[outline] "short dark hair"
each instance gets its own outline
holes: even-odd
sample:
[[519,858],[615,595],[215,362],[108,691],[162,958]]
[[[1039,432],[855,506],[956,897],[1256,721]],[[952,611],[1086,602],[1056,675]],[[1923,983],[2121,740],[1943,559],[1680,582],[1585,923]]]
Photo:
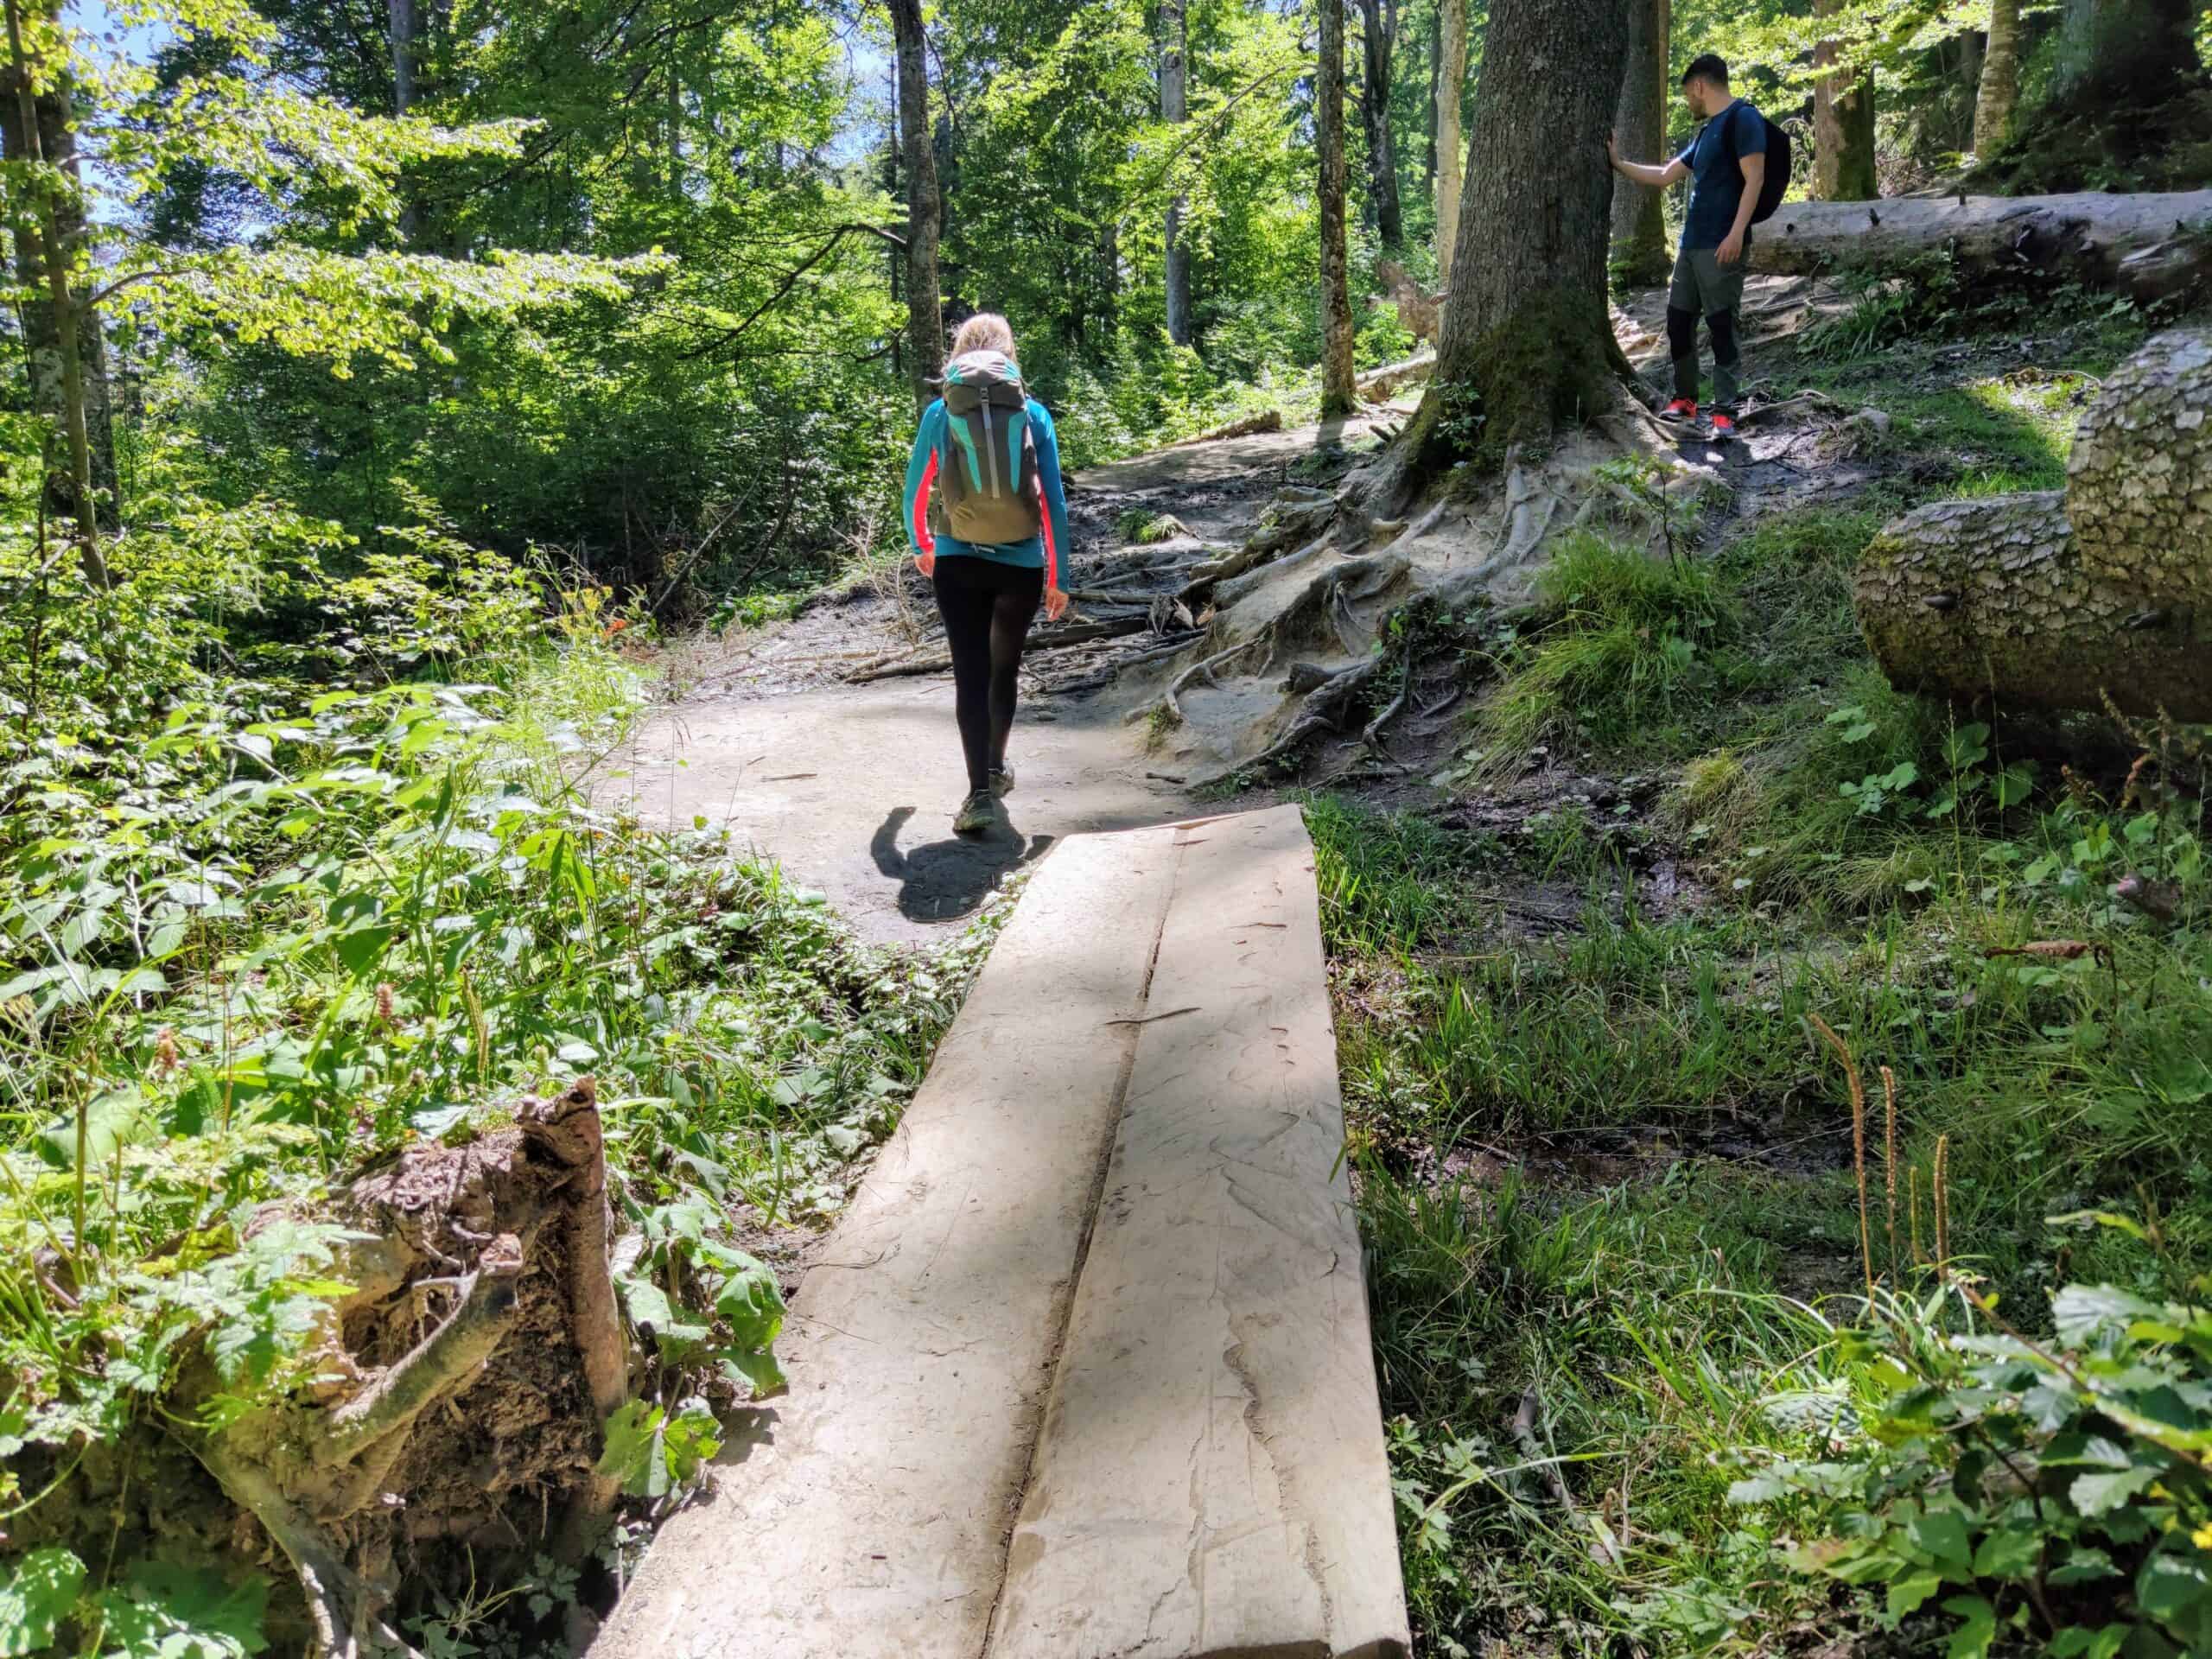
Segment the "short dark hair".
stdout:
[[1724,88],[1729,85],[1729,72],[1726,61],[1718,54],[1707,53],[1692,59],[1681,76],[1682,84],[1686,86],[1692,81],[1701,79]]

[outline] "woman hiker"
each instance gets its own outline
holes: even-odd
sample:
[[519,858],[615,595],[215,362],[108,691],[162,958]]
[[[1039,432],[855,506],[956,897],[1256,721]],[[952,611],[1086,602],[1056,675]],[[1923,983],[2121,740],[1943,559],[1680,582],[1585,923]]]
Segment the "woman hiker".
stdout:
[[1046,410],[1026,396],[1009,325],[1002,316],[984,312],[963,321],[955,336],[940,397],[923,414],[906,474],[904,517],[922,574],[931,578],[947,638],[956,689],[956,713],[969,790],[952,823],[957,835],[977,835],[988,829],[1014,780],[1005,757],[1017,698],[1017,674],[1027,635],[1041,599],[1046,618],[1058,620],[1070,602],[1059,580],[1059,560],[1070,540],[1054,428]]

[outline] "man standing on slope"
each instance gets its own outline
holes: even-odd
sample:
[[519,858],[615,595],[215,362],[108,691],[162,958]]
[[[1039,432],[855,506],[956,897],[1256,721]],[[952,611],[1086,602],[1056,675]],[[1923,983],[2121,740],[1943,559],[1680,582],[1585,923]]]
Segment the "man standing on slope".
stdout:
[[1732,95],[1726,61],[1708,53],[1690,62],[1681,79],[1685,103],[1702,124],[1687,149],[1663,167],[1637,163],[1620,157],[1616,134],[1607,143],[1608,157],[1617,171],[1639,184],[1664,189],[1688,174],[1694,179],[1669,293],[1667,319],[1675,395],[1665,411],[1669,418],[1694,423],[1697,420],[1700,374],[1696,331],[1700,315],[1711,332],[1715,366],[1712,433],[1718,440],[1734,436],[1736,399],[1742,375],[1738,316],[1752,219],[1761,195],[1767,162],[1766,122],[1756,109]]

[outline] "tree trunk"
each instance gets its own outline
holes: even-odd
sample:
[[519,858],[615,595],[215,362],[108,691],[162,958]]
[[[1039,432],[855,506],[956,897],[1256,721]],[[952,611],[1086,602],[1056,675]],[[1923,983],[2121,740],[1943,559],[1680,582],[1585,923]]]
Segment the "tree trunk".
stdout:
[[[1166,324],[1172,342],[1186,347],[1192,341],[1189,251],[1181,239],[1181,222],[1185,201],[1179,193],[1166,207],[1165,224]],[[1162,120],[1173,126],[1186,122],[1186,65],[1187,32],[1185,0],[1162,0],[1160,10],[1162,43],[1160,90]]]
[[2177,602],[2203,607],[2212,620],[2212,327],[2174,329],[2154,338],[2109,378],[2080,423],[2069,461],[2067,505],[2084,566],[2101,579],[2127,582]]
[[2202,73],[2194,41],[2195,7],[2191,0],[2068,0],[2063,9],[2056,88],[2060,98],[2078,103],[2123,99],[2140,109],[2163,101]]
[[1459,225],[1465,148],[1462,128],[1462,94],[1465,82],[1468,38],[1467,0],[1440,0],[1442,44],[1437,104],[1438,164],[1435,181],[1436,246],[1440,288],[1449,289]]
[[22,317],[34,407],[60,428],[68,455],[68,471],[48,467],[43,492],[50,514],[77,524],[86,575],[101,587],[110,583],[99,534],[120,525],[119,494],[104,340],[97,313],[76,295],[71,270],[86,238],[70,97],[66,83],[35,93],[35,67],[28,53],[19,0],[7,0],[8,54],[0,106],[0,151],[29,173],[34,188],[9,193],[18,278],[39,300],[23,306]]
[[2021,40],[2020,0],[1992,0],[1991,19],[1974,109],[1973,142],[1977,160],[1986,161],[1999,151],[2008,136],[2018,92]]
[[1323,326],[1323,383],[1321,411],[1325,418],[1349,414],[1354,407],[1354,338],[1348,283],[1345,211],[1347,168],[1344,129],[1343,0],[1320,0],[1316,121],[1319,175],[1319,223]]
[[2094,575],[2084,569],[2060,493],[2037,493],[1939,503],[1916,510],[1885,527],[1864,555],[1856,580],[1856,607],[1866,641],[1891,682],[1900,689],[1999,709],[2099,709],[2107,697],[2124,713],[2196,721],[2212,719],[2212,613],[2163,604],[2135,587]]
[[1626,0],[1496,0],[1491,14],[1435,377],[1395,451],[1380,493],[1386,510],[1395,512],[1433,471],[1463,454],[1498,460],[1513,443],[1546,442],[1558,425],[1611,410],[1623,394],[1615,375],[1619,355],[1608,325],[1606,281],[1611,176],[1603,145],[1616,111],[1627,44]]
[[1876,268],[1942,254],[1965,276],[1998,280],[2044,272],[2120,291],[2145,304],[2183,291],[2212,269],[2212,190],[2126,195],[2091,193],[2037,197],[1892,198],[1874,205],[1787,202],[1761,230],[1748,261],[1752,270],[1803,274],[1851,264]]
[[[1821,76],[1815,83],[1814,119],[1813,196],[1826,201],[1872,200],[1878,195],[1874,158],[1874,94],[1871,73],[1845,69]],[[1842,53],[1837,42],[1825,40],[1815,48],[1815,67],[1822,69],[1839,63]],[[1816,0],[1816,15],[1826,16],[1841,10],[1847,0]]]
[[[1670,23],[1670,0],[1629,0],[1626,65],[1615,121],[1623,155],[1648,162],[1660,157],[1665,147]],[[1670,271],[1661,192],[1618,175],[1612,184],[1611,257],[1615,280],[1624,285],[1645,286],[1664,282]]]
[[1402,213],[1389,111],[1392,61],[1397,17],[1395,0],[1359,0],[1363,20],[1363,111],[1370,174],[1370,189],[1378,236],[1384,248],[1395,249],[1403,246]]
[[1438,171],[1438,126],[1443,14],[1442,3],[1433,5],[1429,14],[1428,54],[1429,89],[1424,130],[1425,142],[1423,188],[1433,202]]
[[[405,118],[415,107],[416,75],[416,16],[414,0],[388,0],[388,18],[394,92],[393,114],[399,118]],[[398,230],[404,245],[412,247],[419,237],[419,216],[413,200],[405,197],[403,181],[403,202]]]
[[920,0],[890,0],[899,74],[899,106],[908,203],[906,282],[908,369],[918,408],[925,408],[936,392],[927,383],[938,376],[944,347],[939,289],[938,255],[941,210],[928,110],[926,58]]

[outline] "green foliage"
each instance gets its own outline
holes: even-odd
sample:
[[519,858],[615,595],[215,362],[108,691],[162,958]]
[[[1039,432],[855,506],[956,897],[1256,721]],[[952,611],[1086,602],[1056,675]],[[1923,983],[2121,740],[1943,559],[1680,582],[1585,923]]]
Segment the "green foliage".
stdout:
[[1567,537],[1538,582],[1549,615],[1529,632],[1503,641],[1501,677],[1485,695],[1477,718],[1477,747],[1461,764],[1484,776],[1520,765],[1530,747],[1548,737],[1576,732],[1599,741],[1616,741],[1634,724],[1668,709],[1710,681],[1709,652],[1735,625],[1708,565],[1692,560],[1662,560],[1586,532]]
[[720,1425],[704,1399],[690,1398],[680,1402],[673,1412],[651,1402],[634,1398],[618,1408],[604,1426],[606,1449],[597,1466],[599,1474],[620,1480],[625,1492],[657,1500],[693,1481],[719,1448]]
[[2020,1641],[2062,1656],[2196,1652],[2212,1639],[2212,1500],[2202,1452],[2212,1435],[2212,1316],[2198,1306],[2152,1300],[2107,1286],[2075,1285],[2054,1297],[2050,1341],[2037,1341],[1978,1317],[1982,1300],[1967,1289],[1957,1298],[1962,1330],[1945,1317],[1951,1296],[1894,1300],[1871,1329],[1840,1332],[1823,1362],[1846,1389],[1813,1460],[1777,1457],[1731,1489],[1736,1503],[1786,1506],[1802,1526],[1827,1534],[1793,1553],[1796,1566],[1882,1593],[1879,1622],[1890,1627],[1929,1613],[1951,1656],[1971,1659]]

